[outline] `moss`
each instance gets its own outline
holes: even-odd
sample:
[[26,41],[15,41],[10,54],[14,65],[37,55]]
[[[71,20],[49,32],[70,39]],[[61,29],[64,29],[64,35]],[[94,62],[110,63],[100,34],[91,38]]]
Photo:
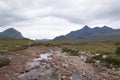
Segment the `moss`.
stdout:
[[10,64],[10,60],[7,58],[3,58],[1,59],[0,60],[0,67],[2,67]]

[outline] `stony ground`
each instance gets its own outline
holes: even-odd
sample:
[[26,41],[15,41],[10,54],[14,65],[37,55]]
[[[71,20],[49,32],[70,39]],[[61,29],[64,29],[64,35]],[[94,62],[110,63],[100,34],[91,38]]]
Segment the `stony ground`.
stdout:
[[[25,68],[26,64],[26,63],[31,61],[35,58],[39,56],[39,55],[44,53],[47,52],[52,49],[53,51],[52,59],[50,60],[44,60],[45,63],[50,64],[50,67],[46,66],[45,65],[46,70],[47,68],[51,68],[50,77],[53,77],[50,79],[44,79],[46,78],[44,72],[40,75],[43,75],[45,78],[42,79],[42,77],[37,79],[37,78],[33,80],[120,80],[120,71],[118,70],[107,69],[99,66],[95,66],[92,64],[85,63],[85,59],[81,58],[83,57],[75,56],[70,56],[65,53],[62,53],[60,48],[56,48],[48,47],[38,46],[40,47],[30,47],[27,49],[22,51],[16,52],[15,51],[14,55],[7,55],[11,60],[11,64],[7,66],[0,68],[0,80],[17,80],[21,73],[22,74],[26,72]],[[28,80],[32,80],[34,79],[30,79]],[[2,57],[4,57],[3,55]]]
[[[55,54],[57,54],[55,58],[57,59],[56,62],[57,60],[57,64],[62,65],[63,63],[66,65],[62,66],[59,66],[59,69],[62,71],[64,71],[65,68],[66,72],[63,72],[63,76],[65,73],[65,77],[66,75],[70,76],[68,77],[71,78],[70,75],[73,74],[80,75],[81,77],[81,79],[76,79],[77,80],[120,80],[120,70],[116,70],[108,69],[104,67],[98,66],[94,66],[93,64],[89,64],[85,62],[85,59],[77,56],[69,56],[64,53],[60,54],[62,53],[57,51]],[[70,79],[63,79],[66,80],[72,80]],[[74,80],[75,80],[75,79],[71,79]]]
[[13,51],[12,55],[8,55],[0,56],[0,57],[4,57],[5,56],[6,57],[7,56],[11,61],[10,65],[2,67],[1,69],[0,67],[0,80],[15,80],[18,75],[18,73],[23,73],[24,71],[24,67],[25,69],[26,62],[30,61],[34,58],[38,56],[38,55],[42,53],[47,52],[48,48],[46,47],[30,47],[27,49],[22,51],[14,52]]

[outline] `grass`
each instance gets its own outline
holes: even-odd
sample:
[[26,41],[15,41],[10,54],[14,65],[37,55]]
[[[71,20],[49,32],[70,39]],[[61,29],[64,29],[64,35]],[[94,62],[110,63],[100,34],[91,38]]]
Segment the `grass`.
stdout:
[[62,52],[66,52],[67,53],[71,56],[79,56],[79,53],[78,52],[80,51],[76,50],[75,50],[64,47],[62,50]]
[[[87,62],[90,63],[94,63],[98,60],[101,62],[99,63],[105,64],[103,65],[109,68],[113,67],[117,68],[115,67],[120,67],[119,63],[120,65],[120,42],[112,41],[103,41],[87,42],[59,42],[49,41],[51,42],[46,42],[44,43],[43,41],[42,45],[57,46],[58,46],[62,48],[62,51],[67,53],[71,56],[79,56],[79,53],[77,52],[82,51],[88,52],[94,54],[100,54],[95,56],[94,56],[88,59]],[[104,55],[108,56],[105,58],[103,58]]]
[[96,61],[100,61],[100,62],[102,65],[107,67],[108,68],[114,68],[112,67],[117,68],[119,68],[120,66],[120,56],[114,55],[116,54],[113,54],[109,55],[105,58],[103,58],[103,55],[100,55],[94,56],[90,58],[88,58],[86,62],[89,63],[95,63]]
[[106,52],[106,54],[113,53],[114,53],[114,52],[116,48],[115,42],[116,44],[116,42],[107,41],[103,41],[89,42],[72,42],[62,41],[64,42],[60,41],[51,41],[47,42],[38,42],[34,45],[38,44],[38,45],[53,46],[53,47],[56,46],[63,48],[65,47],[66,48],[74,50],[83,51],[94,53],[100,53],[101,55],[101,53],[105,54]]
[[[90,62],[94,63],[96,59],[97,60],[100,60],[102,64],[103,63],[104,63],[109,66],[110,65],[114,65],[120,67],[119,62],[120,64],[120,42],[112,41],[100,41],[88,42],[90,41],[82,42],[69,42],[65,41],[63,42],[59,41],[55,41],[41,42],[37,42],[27,39],[18,39],[20,40],[14,39],[0,39],[0,55],[4,55],[7,54],[5,55],[9,54],[9,52],[21,50],[28,48],[30,46],[40,46],[38,45],[44,46],[61,47],[63,52],[67,52],[70,56],[79,56],[79,53],[77,52],[82,51],[89,52],[93,54],[101,54],[98,56],[94,56],[87,60],[89,61],[86,62],[92,63]],[[107,57],[103,59],[102,57],[103,55],[107,55]]]
[[83,42],[79,43],[76,45],[77,44],[73,45],[66,46],[66,47],[77,50],[89,52],[94,53],[101,53],[99,54],[106,53],[114,53],[115,47],[112,43],[106,42],[108,43],[102,42],[88,42],[84,43]]
[[113,41],[114,42],[110,41],[98,41],[94,42],[96,41],[92,42],[87,42],[89,41],[83,42],[72,42],[62,41],[64,42],[60,41],[51,41],[47,42],[37,42],[32,45],[39,45],[50,46],[54,46],[52,47],[57,46],[63,48],[65,48],[78,51],[83,51],[92,53],[105,54],[109,55],[115,53],[116,47],[119,46],[119,42]]
[[[112,67],[117,68],[119,68],[120,66],[120,47],[118,46],[116,46],[116,50],[115,48],[114,52],[109,53],[105,54],[107,53],[102,53],[99,55],[94,56],[90,58],[88,58],[86,62],[89,63],[95,63],[97,59],[98,61],[99,59],[100,63],[101,63],[108,68],[114,68]],[[103,59],[103,55],[108,55],[104,58]]]
[[0,39],[0,54],[3,54],[8,53],[14,51],[22,50],[25,49],[30,45],[32,45],[30,44],[34,41],[27,39]]
[[116,55],[120,56],[120,47],[117,47],[115,52],[116,54]]
[[107,63],[104,65],[107,66],[109,68],[115,67],[116,68],[120,67],[120,56],[115,55],[111,55],[109,56],[104,59],[103,58],[103,62]]

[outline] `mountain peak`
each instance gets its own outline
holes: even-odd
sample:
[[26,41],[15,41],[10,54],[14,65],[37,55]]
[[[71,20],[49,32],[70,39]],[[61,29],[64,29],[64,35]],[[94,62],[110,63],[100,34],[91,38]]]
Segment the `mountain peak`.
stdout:
[[5,32],[19,32],[15,29],[13,28],[9,28],[4,31]]
[[9,38],[22,39],[24,38],[20,32],[13,28],[9,28],[4,31],[0,33],[0,38]]
[[16,30],[13,28],[9,28],[6,30]]
[[108,28],[108,26],[104,25],[103,28]]
[[93,29],[100,29],[100,27],[96,26],[98,27],[94,27]]
[[88,26],[86,25],[80,30],[87,30],[92,29]]
[[90,29],[89,26],[85,25],[82,29]]
[[114,30],[113,29],[105,25],[105,26],[102,27],[102,29],[110,30]]

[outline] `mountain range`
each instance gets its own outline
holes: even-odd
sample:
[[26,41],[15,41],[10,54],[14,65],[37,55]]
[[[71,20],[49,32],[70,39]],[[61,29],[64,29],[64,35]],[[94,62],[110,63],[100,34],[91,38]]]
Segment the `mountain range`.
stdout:
[[13,28],[10,28],[2,32],[0,32],[0,38],[10,38],[19,39],[23,39],[24,38],[21,33],[22,32],[20,32]]
[[88,26],[86,24],[83,28],[75,31],[71,31],[71,32],[65,35],[62,35],[55,38],[54,40],[63,41],[88,41],[92,40],[93,41],[100,40],[98,41],[105,40],[120,40],[120,29],[113,29],[107,26],[99,27],[91,28]]
[[[111,41],[109,40],[113,41],[114,40],[120,40],[120,29],[114,29],[107,26],[100,27],[90,28],[89,26],[85,25],[83,28],[75,31],[71,31],[71,32],[65,35],[62,35],[55,38],[52,40],[63,41],[94,41],[98,40],[97,41],[107,40]],[[2,32],[0,32],[0,38],[11,38],[18,39],[22,39],[24,38],[21,32],[20,32],[13,28],[10,28]],[[50,41],[46,39],[42,39],[44,40],[35,40],[38,41]]]

